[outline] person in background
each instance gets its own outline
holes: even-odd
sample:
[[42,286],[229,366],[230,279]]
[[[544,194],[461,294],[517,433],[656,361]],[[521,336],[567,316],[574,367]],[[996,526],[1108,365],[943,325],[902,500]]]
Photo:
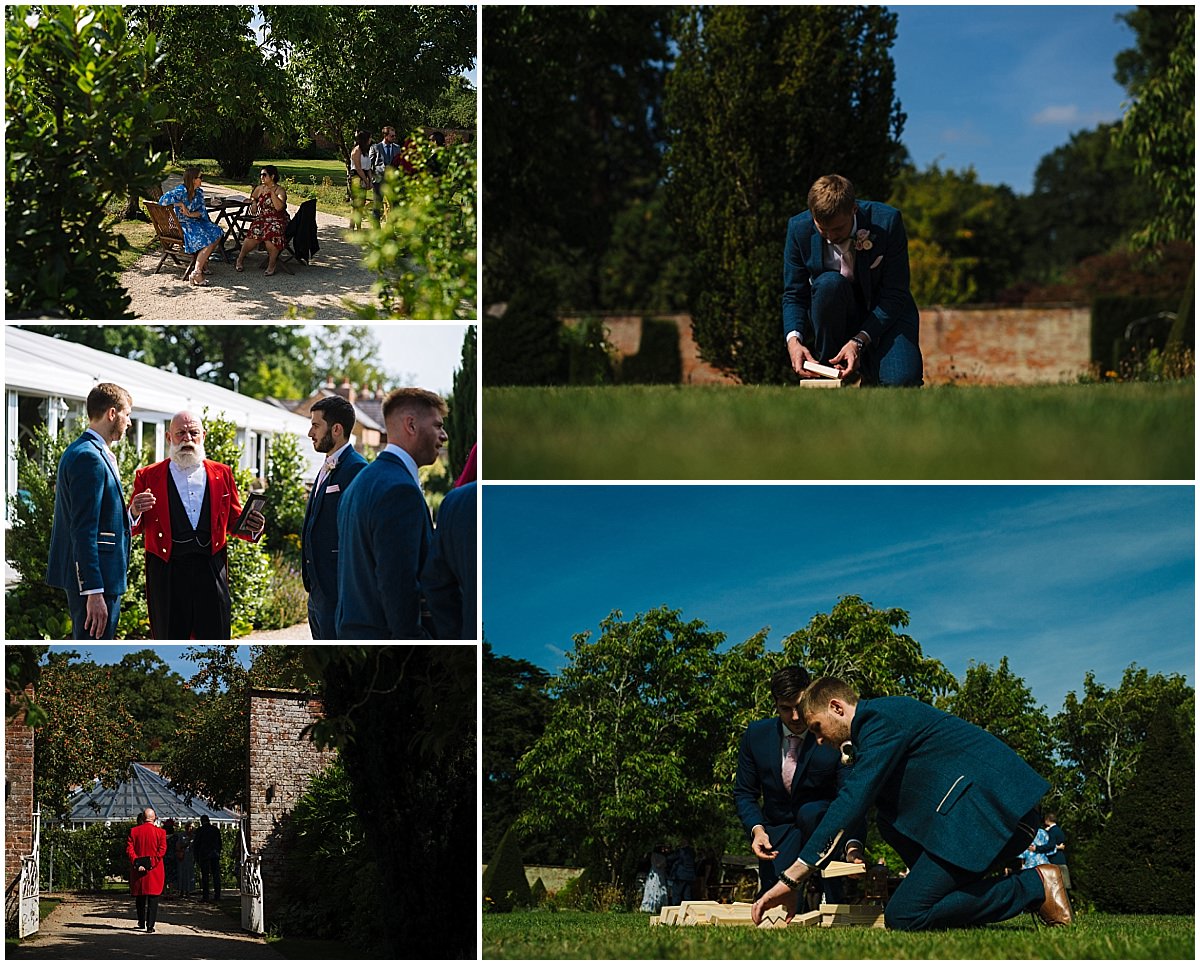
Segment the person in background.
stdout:
[[196,286],[209,285],[205,275],[209,274],[207,267],[209,258],[222,239],[224,231],[209,219],[204,197],[201,173],[199,167],[191,166],[184,170],[182,183],[163,194],[159,201],[161,205],[174,207],[182,232],[185,253],[198,255],[191,276],[191,285]]
[[201,826],[194,837],[193,847],[201,870],[202,894],[202,901],[209,901],[210,875],[213,883],[214,900],[219,902],[221,898],[221,876],[220,871],[221,849],[221,839],[219,829],[211,823],[207,815],[202,815],[200,819]]
[[249,211],[250,221],[245,238],[234,267],[239,272],[244,271],[244,258],[261,243],[265,245],[268,255],[268,264],[264,270],[264,275],[271,276],[276,272],[278,255],[286,246],[286,230],[289,217],[286,206],[287,191],[279,182],[279,171],[274,165],[264,165],[260,172],[260,183],[251,194]]

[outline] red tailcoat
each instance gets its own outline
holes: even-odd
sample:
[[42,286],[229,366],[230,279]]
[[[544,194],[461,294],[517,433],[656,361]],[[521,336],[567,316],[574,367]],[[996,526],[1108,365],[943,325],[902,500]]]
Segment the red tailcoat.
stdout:
[[[152,824],[139,824],[131,829],[127,844],[126,851],[131,863],[131,894],[135,896],[146,895],[159,895],[163,892],[165,878],[162,858],[166,854],[167,842],[165,831]],[[153,862],[149,871],[141,871],[132,866],[136,858],[151,857]]]
[[[155,506],[142,515],[131,531],[134,536],[142,533],[145,538],[145,550],[166,562],[170,560],[172,540],[168,494],[169,460],[164,460],[136,471],[132,491],[134,495],[149,489],[155,497]],[[216,554],[226,545],[228,532],[243,512],[232,471],[227,465],[205,459],[204,464],[207,477],[207,489],[211,518],[211,553]]]

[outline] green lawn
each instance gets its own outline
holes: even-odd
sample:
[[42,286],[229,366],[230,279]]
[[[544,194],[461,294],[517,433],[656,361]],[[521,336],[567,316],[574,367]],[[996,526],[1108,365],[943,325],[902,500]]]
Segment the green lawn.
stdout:
[[1194,479],[1194,384],[1108,383],[1025,387],[928,387],[918,390],[857,389],[820,390],[775,386],[641,386],[484,389],[484,433],[490,479]]
[[650,927],[646,913],[537,912],[484,915],[483,922],[483,958],[548,959],[940,959],[1194,959],[1194,917],[1082,914],[1074,927],[1053,930],[1034,925],[1028,914],[1001,924],[972,929],[913,934],[865,928],[795,928],[760,931],[751,927]]

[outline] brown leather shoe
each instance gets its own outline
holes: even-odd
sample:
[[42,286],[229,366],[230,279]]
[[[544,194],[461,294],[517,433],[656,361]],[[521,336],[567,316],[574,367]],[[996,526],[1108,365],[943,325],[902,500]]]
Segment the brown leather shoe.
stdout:
[[1070,925],[1073,921],[1073,913],[1060,868],[1053,864],[1044,864],[1034,868],[1042,880],[1045,898],[1037,913],[1042,922],[1048,926]]

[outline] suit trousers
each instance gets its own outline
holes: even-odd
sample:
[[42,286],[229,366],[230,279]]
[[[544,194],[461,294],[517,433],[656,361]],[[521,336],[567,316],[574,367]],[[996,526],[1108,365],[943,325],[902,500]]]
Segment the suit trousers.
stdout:
[[779,871],[786,871],[797,859],[801,850],[823,818],[830,805],[829,800],[817,800],[807,802],[799,807],[794,824],[785,826],[773,826],[766,829],[773,846],[777,852],[777,858],[759,862],[760,896],[777,883]]
[[[1007,920],[1041,903],[1045,899],[1041,876],[1033,869],[1011,874],[985,877],[988,873],[964,869],[939,859],[897,831],[880,817],[877,823],[882,836],[898,853],[909,869],[909,873],[890,899],[885,910],[885,923],[890,929],[912,931],[978,925]],[[1032,836],[1018,829],[1008,844],[995,856],[996,862],[1016,854],[1028,844]],[[1028,819],[1036,828],[1036,817],[1032,815]]]
[[[813,343],[810,347],[820,363],[825,363],[837,355],[848,341],[861,330],[868,313],[854,284],[836,271],[825,271],[812,280],[811,317],[814,329]],[[867,348],[860,361],[861,376],[864,383],[898,387],[919,386],[923,383],[923,364],[916,331],[911,331],[908,326],[895,325]]]
[[108,618],[102,635],[98,638],[92,638],[85,627],[87,601],[88,597],[68,590],[66,594],[74,639],[102,639],[109,640],[114,639],[115,630],[119,619],[120,603],[120,596],[105,594],[104,598],[108,609]]
[[148,928],[153,928],[156,923],[160,895],[138,895],[135,902],[136,906],[139,926],[144,925]]
[[312,639],[317,640],[329,640],[336,639],[336,601],[331,608],[322,597],[315,591],[309,595],[308,606],[308,617]]

